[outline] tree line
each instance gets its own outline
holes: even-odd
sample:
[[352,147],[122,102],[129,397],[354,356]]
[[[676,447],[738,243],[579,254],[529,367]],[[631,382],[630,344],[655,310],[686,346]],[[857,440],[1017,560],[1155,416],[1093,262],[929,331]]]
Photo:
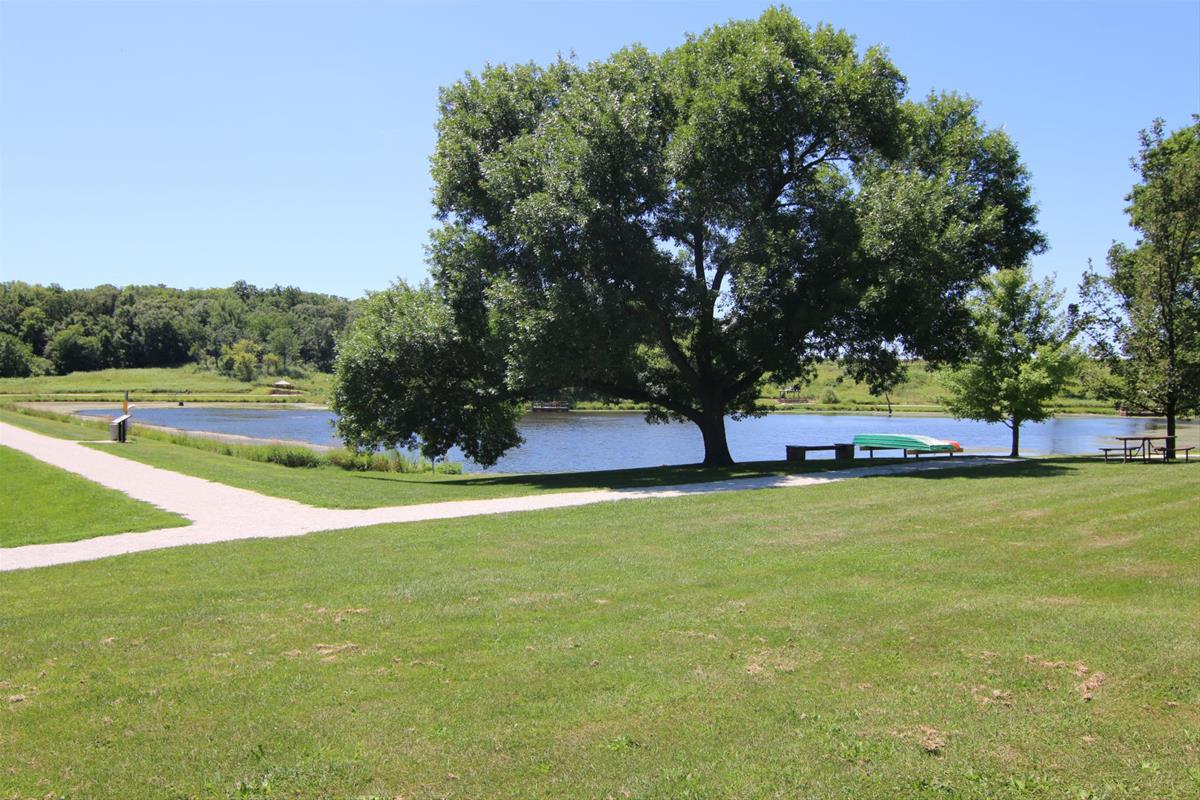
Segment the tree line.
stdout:
[[102,286],[85,289],[67,289],[9,280],[0,284],[0,377],[66,373],[115,367],[166,367],[198,362],[245,380],[251,380],[261,371],[279,375],[303,366],[329,372],[334,364],[337,338],[354,317],[356,304],[344,298],[287,287],[260,288],[240,280],[228,288],[176,289],[160,285]]

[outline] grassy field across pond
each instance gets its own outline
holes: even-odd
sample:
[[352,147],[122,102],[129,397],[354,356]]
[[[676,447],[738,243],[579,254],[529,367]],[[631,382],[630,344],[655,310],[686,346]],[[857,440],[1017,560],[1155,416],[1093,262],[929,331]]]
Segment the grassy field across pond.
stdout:
[[0,503],[0,547],[12,547],[29,544],[72,541],[121,532],[142,531],[190,524],[184,518],[130,498],[122,493],[99,485],[6,447],[0,447],[0,473],[3,477],[3,499]]
[[127,389],[135,400],[173,401],[181,398],[188,401],[285,402],[323,402],[327,395],[331,375],[314,371],[306,371],[288,379],[301,394],[292,396],[271,395],[271,385],[280,376],[263,376],[252,382],[244,382],[210,369],[191,364],[177,367],[119,368],[55,375],[15,378],[0,378],[0,400],[119,400]]
[[971,470],[375,528],[169,550],[0,576],[0,796],[321,798],[839,797],[844,798],[1192,798],[1200,787],[1200,541],[1197,531],[1199,464],[1123,465],[1061,458]]

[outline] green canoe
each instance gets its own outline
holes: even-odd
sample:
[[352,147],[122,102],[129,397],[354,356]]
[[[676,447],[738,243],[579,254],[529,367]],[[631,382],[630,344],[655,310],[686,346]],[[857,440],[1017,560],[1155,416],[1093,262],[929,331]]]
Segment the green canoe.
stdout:
[[854,436],[853,445],[864,448],[887,449],[903,449],[911,452],[946,453],[962,452],[962,448],[957,442],[946,440],[941,440],[926,436],[894,434],[863,434]]

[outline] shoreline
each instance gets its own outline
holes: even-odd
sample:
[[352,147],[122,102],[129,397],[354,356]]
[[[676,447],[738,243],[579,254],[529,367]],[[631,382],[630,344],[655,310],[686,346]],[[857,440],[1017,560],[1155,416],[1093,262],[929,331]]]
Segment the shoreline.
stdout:
[[[763,414],[808,414],[841,416],[910,417],[919,418],[934,417],[955,418],[945,410],[915,410],[897,409],[890,413],[876,408],[851,409],[839,408],[803,407],[763,408]],[[273,408],[327,411],[331,410],[326,404],[305,402],[270,403],[247,401],[218,401],[204,400],[185,403],[182,407],[178,401],[130,401],[133,408],[172,408],[179,407],[256,409]],[[115,410],[121,407],[121,400],[22,400],[11,403],[15,406],[40,409],[75,416],[79,410],[111,407]],[[578,408],[552,411],[527,411],[526,416],[540,416],[594,414],[645,414],[644,409],[606,408]],[[1128,415],[1083,411],[1063,411],[1054,414],[1050,419],[1065,417],[1156,420],[1165,418],[1160,415]],[[1180,423],[1191,423],[1200,418],[1177,418]]]

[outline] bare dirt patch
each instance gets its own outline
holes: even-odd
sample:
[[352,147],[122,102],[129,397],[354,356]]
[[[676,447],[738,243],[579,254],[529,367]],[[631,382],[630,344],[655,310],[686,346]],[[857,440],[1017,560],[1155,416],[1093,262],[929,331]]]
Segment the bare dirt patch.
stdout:
[[770,675],[778,673],[791,673],[795,671],[798,664],[791,654],[778,649],[767,648],[753,653],[748,657],[744,668],[746,673],[752,675]]
[[1075,688],[1086,702],[1093,699],[1095,693],[1104,682],[1106,677],[1104,673],[1099,671],[1092,674]]
[[318,654],[322,657],[322,661],[328,662],[335,661],[339,655],[353,653],[361,650],[360,646],[352,642],[347,642],[340,644],[323,644],[319,643],[313,646]]
[[1082,682],[1076,685],[1075,689],[1086,702],[1092,700],[1096,692],[1106,679],[1105,673],[1101,671],[1093,671],[1086,663],[1079,661],[1072,663],[1060,660],[1049,660],[1033,655],[1025,655],[1023,659],[1026,663],[1046,669],[1055,670],[1070,670],[1075,677],[1084,678]]
[[932,726],[920,725],[917,730],[919,734],[918,745],[927,753],[934,755],[940,754],[946,746],[945,734]]

